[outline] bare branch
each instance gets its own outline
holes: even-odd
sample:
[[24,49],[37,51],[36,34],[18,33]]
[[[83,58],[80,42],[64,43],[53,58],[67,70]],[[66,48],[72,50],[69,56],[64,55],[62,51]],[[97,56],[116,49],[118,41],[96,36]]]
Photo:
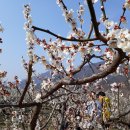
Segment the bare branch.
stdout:
[[20,108],[31,107],[36,106],[41,103],[33,102],[31,103],[23,103],[19,106],[18,104],[0,104],[0,108],[4,108],[7,107],[12,108],[12,107],[16,108]]
[[36,109],[34,113],[33,117],[30,124],[31,130],[35,130],[37,120],[40,112],[42,108],[42,104],[38,104],[36,107]]
[[79,72],[88,61],[90,61],[91,57],[90,56],[88,60],[85,60],[89,57],[85,56],[82,62],[79,67],[72,72],[73,76],[74,75]]
[[44,32],[49,34],[57,38],[60,38],[61,40],[68,41],[83,42],[92,41],[98,40],[98,38],[84,39],[77,39],[75,38],[71,39],[60,36],[48,30],[36,27],[37,26],[33,26],[31,27],[35,30],[34,31],[36,30]]
[[95,73],[93,67],[92,67],[90,62],[88,62],[88,64],[93,73]]
[[116,71],[117,68],[121,62],[124,58],[125,57],[125,53],[120,49],[117,49],[118,53],[119,54],[116,54],[115,58],[114,58],[112,63],[108,68],[107,67],[105,71],[104,69],[104,71],[97,74],[92,75],[91,77],[87,77],[83,79],[73,81],[72,84],[82,84],[90,82],[93,82],[95,80],[106,77],[108,75]]
[[48,124],[54,113],[54,111],[57,105],[56,102],[53,108],[51,113],[50,114],[49,119],[48,117],[47,122],[43,125],[45,126],[42,126],[40,130],[44,129]]
[[[87,55],[85,56],[83,61],[78,68],[73,71],[72,73],[73,75],[81,71],[81,70],[86,64],[87,63],[88,63],[94,74],[94,71],[90,64],[89,63],[92,58],[98,58],[102,60],[104,59],[100,57],[103,57],[101,56],[97,56],[94,54],[92,55]],[[88,58],[88,56],[89,56],[89,57]]]
[[96,37],[100,40],[105,43],[107,43],[107,39],[102,36],[99,31],[99,27],[98,29],[99,23],[97,21],[95,11],[93,5],[92,0],[86,0],[88,5],[91,17],[91,20],[93,24]]
[[87,38],[88,40],[91,36],[93,29],[93,23],[91,23],[90,30]]
[[62,63],[61,62],[61,66],[65,74],[68,75],[68,74],[65,69]]
[[32,79],[31,80],[32,74],[32,63],[30,61],[28,69],[28,77],[24,90],[19,102],[20,107],[24,99],[24,97],[27,91]]
[[[123,12],[121,16],[122,17],[124,17],[126,10],[125,6],[124,8],[123,6]],[[120,18],[119,27],[120,27],[122,22]]]
[[62,82],[58,82],[60,83],[55,84],[53,89],[52,89],[45,95],[40,98],[43,99],[44,99],[48,97],[54,93],[56,91],[62,87],[63,83]]

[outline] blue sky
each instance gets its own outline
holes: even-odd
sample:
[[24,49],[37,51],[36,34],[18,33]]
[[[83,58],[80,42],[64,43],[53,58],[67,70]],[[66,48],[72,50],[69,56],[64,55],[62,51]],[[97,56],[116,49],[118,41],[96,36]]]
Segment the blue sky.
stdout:
[[[21,59],[22,55],[25,59],[27,57],[26,52],[25,32],[23,29],[24,22],[25,22],[22,11],[23,11],[23,5],[29,3],[31,4],[32,10],[31,15],[32,13],[33,21],[33,25],[47,29],[48,29],[54,32],[63,36],[67,35],[70,29],[70,27],[65,21],[63,15],[62,17],[62,12],[60,8],[56,5],[56,0],[18,0],[1,0],[0,9],[0,20],[5,29],[4,33],[0,34],[0,35],[3,39],[3,43],[0,47],[1,48],[3,49],[3,53],[0,56],[0,61],[1,67],[0,65],[0,70],[6,70],[8,73],[8,80],[12,80],[15,75],[19,75],[20,79],[26,78],[26,75],[24,70],[21,64]],[[109,2],[107,3],[106,4],[107,12],[110,19],[111,20],[115,20],[116,22],[119,18],[122,11],[121,7],[122,3],[126,0],[106,0]],[[78,2],[80,1],[82,4],[83,0],[68,0],[64,0],[69,9],[73,8],[76,12],[78,6]],[[98,3],[97,5],[95,5],[97,16],[99,19],[100,15],[100,9],[98,9],[99,5]],[[89,19],[89,13],[86,5],[86,7],[85,20]],[[40,32],[40,37],[46,38],[48,39],[50,38],[47,34],[41,33]],[[36,66],[39,67],[39,73],[45,72],[45,71],[42,67]],[[83,28],[87,30],[87,25],[86,24]],[[38,53],[43,53],[41,49],[40,48]],[[130,11],[125,15],[130,15]]]

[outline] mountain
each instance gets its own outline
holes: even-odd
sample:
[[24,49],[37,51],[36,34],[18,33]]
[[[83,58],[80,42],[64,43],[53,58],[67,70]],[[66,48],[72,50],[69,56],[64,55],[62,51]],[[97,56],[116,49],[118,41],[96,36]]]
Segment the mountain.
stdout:
[[[100,72],[99,67],[101,65],[105,63],[103,62],[100,62],[96,63],[92,63],[89,65],[84,66],[81,70],[81,71],[77,73],[74,77],[75,78],[81,79],[87,76],[90,76],[94,74],[94,73],[96,74]],[[110,86],[108,85],[115,82],[119,83],[123,83],[122,82],[126,84],[126,86],[128,86],[130,88],[128,81],[128,78],[123,75],[120,75],[115,73],[115,74],[108,75],[106,78],[106,79],[103,80],[98,84],[102,85],[106,89]],[[40,74],[38,77],[34,76],[33,79],[36,84],[37,84],[37,88],[40,88],[40,85],[44,79],[51,78],[51,71],[47,71],[47,72]],[[22,87],[26,85],[25,84],[26,80],[22,80],[20,84],[20,88],[24,88]],[[56,75],[54,79],[52,80],[55,82],[57,82],[55,81],[59,79],[56,77],[60,77],[60,75]],[[119,68],[122,69],[122,67]],[[130,75],[129,76],[130,78]]]

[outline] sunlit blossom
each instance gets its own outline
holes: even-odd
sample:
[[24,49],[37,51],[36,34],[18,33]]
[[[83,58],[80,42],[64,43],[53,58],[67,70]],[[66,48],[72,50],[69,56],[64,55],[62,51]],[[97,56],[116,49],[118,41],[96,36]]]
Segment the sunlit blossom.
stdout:
[[98,0],[92,0],[93,4],[94,3],[98,2]]
[[106,20],[103,22],[106,28],[109,29],[113,28],[114,24],[114,22],[112,21]]
[[126,0],[124,6],[126,8],[130,10],[130,0]]
[[35,98],[34,101],[39,102],[41,102],[41,93],[37,93]]

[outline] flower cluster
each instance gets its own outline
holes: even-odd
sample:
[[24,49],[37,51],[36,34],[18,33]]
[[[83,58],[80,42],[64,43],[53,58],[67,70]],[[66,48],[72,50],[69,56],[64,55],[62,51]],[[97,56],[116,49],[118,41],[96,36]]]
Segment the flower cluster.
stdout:
[[1,71],[0,74],[0,79],[6,77],[7,73],[6,71]]
[[130,9],[130,0],[126,0],[124,6],[125,8]]
[[120,22],[126,24],[127,22],[127,21],[125,16],[121,16],[120,18]]
[[118,92],[118,84],[115,82],[111,84],[111,88],[112,86],[111,91],[116,92]]
[[26,32],[26,40],[28,47],[28,52],[27,52],[29,57],[32,58],[33,56],[33,54],[34,44],[36,40],[36,35],[35,37],[34,30],[32,28],[32,18],[30,14],[31,10],[30,5],[25,5],[24,8],[24,12],[23,10],[24,17],[26,20],[25,25],[24,23],[24,28]]
[[[48,55],[50,59],[48,60],[47,61],[47,57],[43,56],[40,57],[36,55],[34,55],[33,60],[34,62],[38,62],[39,61],[43,64],[46,69],[48,69],[52,70],[54,75],[58,73],[62,73],[62,75],[66,75],[66,71],[70,77],[72,73],[75,69],[74,65],[75,59],[78,54],[81,54],[81,56],[84,60],[85,57],[89,59],[89,56],[95,52],[101,52],[101,50],[100,46],[98,46],[94,47],[94,43],[92,42],[87,42],[75,44],[72,43],[68,45],[67,43],[62,42],[62,40],[60,39],[56,39],[55,41],[51,41],[51,39],[47,44],[46,40],[43,40],[37,39],[37,45],[41,46],[46,52],[47,50]],[[67,68],[64,67],[65,66],[65,62],[66,60]],[[65,71],[62,71],[63,69],[64,68]]]
[[79,6],[79,10],[77,11],[78,17],[79,20],[81,25],[84,23],[84,19],[82,17],[84,13],[84,6],[80,4]]
[[[0,32],[3,32],[4,30],[4,29],[0,23]],[[0,38],[0,43],[3,43],[1,36]],[[0,49],[0,54],[2,51],[2,49]]]
[[50,88],[51,84],[51,80],[49,79],[45,79],[47,80],[43,80],[41,84],[41,89],[48,90]]
[[3,96],[5,99],[6,101],[6,97],[11,95],[10,94],[10,93],[7,89],[6,91],[5,85],[1,80],[0,82],[0,95],[4,95]]
[[111,88],[111,91],[116,92],[120,91],[119,90],[119,88],[125,88],[125,84],[123,83],[119,83],[113,82],[115,83],[110,84]]
[[63,15],[65,18],[66,22],[69,22],[71,25],[73,30],[77,29],[76,28],[77,23],[76,22],[74,18],[73,17],[73,13],[74,13],[73,9],[72,9],[68,11],[62,0],[57,0],[57,5],[58,3],[59,7],[61,7],[63,11]]
[[[128,29],[124,28],[120,28],[120,25],[119,25],[113,21],[107,20],[109,19],[104,20],[102,17],[101,20],[105,26],[109,31],[107,34],[106,38],[108,39],[108,44],[110,48],[120,48],[125,52],[130,52],[130,31]],[[122,23],[126,23],[126,18],[124,15],[120,17],[120,22]],[[129,2],[130,1],[126,1],[127,5]]]
[[113,28],[114,24],[115,24],[114,21],[104,20],[103,22],[106,28],[109,29]]
[[35,98],[34,101],[39,102],[41,102],[41,93],[37,93]]
[[[70,23],[70,24],[72,28],[72,30],[76,37],[77,36],[79,38],[83,38],[85,35],[84,31],[80,28],[77,28],[77,23],[75,19],[74,17],[73,19],[73,13],[74,13],[73,9],[71,9],[68,11],[66,6],[64,4],[62,0],[58,0],[57,3],[62,9],[63,11],[63,15],[65,18],[66,22]],[[80,5],[79,8],[78,12],[77,10],[78,14],[78,18],[80,22],[81,26],[82,25],[84,21],[82,17],[83,13],[84,13],[84,9],[83,5]]]
[[25,60],[25,58],[24,60],[22,56],[22,64],[25,70],[28,71],[28,64]]
[[117,47],[120,48],[125,52],[130,52],[130,31],[127,29],[112,29],[107,35],[108,40],[109,38],[109,43],[115,45],[112,47],[116,47],[115,48]]
[[9,85],[10,89],[14,89],[17,88],[20,83],[20,79],[19,81],[18,76],[15,76],[14,78],[15,82],[8,82],[8,87]]
[[19,129],[19,125],[23,124],[22,123],[26,124],[27,119],[26,121],[25,118],[26,116],[24,114],[25,110],[23,107],[22,109],[18,110],[20,109],[14,109],[16,110],[12,109],[11,118],[12,126],[10,127],[14,130]]

